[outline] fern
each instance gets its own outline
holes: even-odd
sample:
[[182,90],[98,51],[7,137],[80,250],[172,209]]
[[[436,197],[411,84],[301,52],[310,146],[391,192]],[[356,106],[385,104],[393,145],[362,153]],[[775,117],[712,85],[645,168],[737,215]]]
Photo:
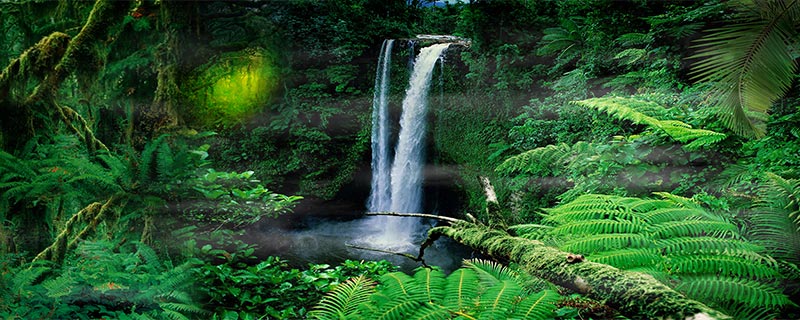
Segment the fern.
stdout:
[[751,234],[759,244],[763,244],[774,257],[796,264],[800,264],[800,179],[785,179],[777,174],[766,173],[767,182],[758,189],[764,196],[756,202],[754,206],[755,212],[750,218],[753,223]]
[[526,319],[539,319],[552,318],[558,295],[551,291],[544,291],[531,295],[523,289],[522,280],[516,272],[493,262],[478,260],[465,261],[465,266],[455,271],[445,278],[441,271],[424,268],[420,268],[411,276],[398,272],[387,274],[381,277],[380,283],[374,290],[361,279],[357,278],[334,289],[316,306],[309,316],[314,319],[450,319],[457,315],[471,319],[506,319],[514,313],[521,315]]
[[545,209],[546,215],[543,221],[552,228],[511,227],[515,230],[534,229],[541,233],[540,237],[552,236],[563,240],[558,246],[561,250],[584,254],[589,260],[611,265],[619,268],[649,273],[667,284],[673,283],[671,277],[679,282],[677,289],[684,291],[692,298],[701,299],[725,308],[736,316],[755,314],[755,310],[761,308],[778,308],[788,305],[788,299],[775,284],[775,280],[782,277],[775,260],[764,254],[764,248],[748,241],[741,235],[737,226],[726,220],[705,210],[690,199],[676,196],[666,193],[657,193],[664,200],[588,194],[552,209]]
[[503,280],[487,289],[482,295],[479,302],[482,319],[506,319],[511,312],[514,304],[521,294],[522,288],[512,280]]
[[702,277],[684,277],[682,282],[676,286],[677,290],[685,292],[687,295],[696,297],[707,300],[715,300],[719,303],[729,300],[737,302],[755,309],[780,307],[790,305],[791,301],[783,294],[776,291],[774,287],[750,280],[736,278],[709,276]]
[[374,283],[369,279],[363,276],[359,276],[341,284],[322,299],[309,314],[309,317],[316,319],[344,319],[358,310],[358,306],[369,301],[369,295],[374,292]]
[[479,283],[477,274],[472,269],[466,268],[461,268],[451,273],[447,278],[447,283],[445,289],[445,294],[443,300],[443,305],[449,309],[459,312],[475,308],[477,302],[473,299],[478,296]]
[[507,159],[496,168],[496,172],[506,175],[516,174],[520,173],[545,176],[552,175],[557,175],[560,171],[565,169],[574,158],[587,154],[593,151],[593,145],[582,141],[580,141],[571,146],[563,143],[558,145],[550,145],[543,147],[533,149]]
[[428,302],[431,303],[440,303],[441,299],[443,298],[446,281],[444,273],[437,269],[429,268],[421,268],[414,274],[414,278],[418,284],[422,285],[424,289],[424,293]]
[[601,98],[593,98],[574,102],[575,104],[605,112],[619,119],[630,121],[635,124],[645,125],[658,130],[666,134],[675,140],[684,144],[683,147],[689,150],[693,150],[713,145],[728,137],[724,134],[708,130],[690,128],[691,126],[680,121],[669,119],[659,119],[641,112],[637,109],[666,109],[653,102],[633,98],[615,97],[603,97]]
[[645,248],[643,249],[622,249],[610,251],[605,251],[591,255],[591,261],[599,263],[611,265],[623,269],[631,269],[641,267],[649,267],[660,264],[665,258],[659,254],[657,248]]
[[513,314],[508,318],[517,319],[546,319],[551,318],[556,307],[556,303],[562,298],[555,291],[549,290],[544,290],[540,292],[527,297],[518,303]]

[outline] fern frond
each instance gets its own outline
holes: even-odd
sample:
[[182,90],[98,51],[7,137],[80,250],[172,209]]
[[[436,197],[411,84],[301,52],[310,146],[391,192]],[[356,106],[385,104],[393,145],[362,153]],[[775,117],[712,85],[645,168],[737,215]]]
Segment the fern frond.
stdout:
[[582,141],[571,146],[563,143],[556,145],[549,145],[544,147],[536,148],[508,158],[494,170],[503,175],[510,175],[522,173],[527,174],[545,176],[557,173],[565,168],[578,155],[585,154],[591,151],[593,145]]
[[551,233],[557,235],[565,235],[569,234],[574,235],[596,234],[613,233],[629,233],[631,234],[643,232],[645,230],[646,224],[637,221],[602,219],[587,219],[564,224],[558,226],[552,229]]
[[414,275],[417,285],[424,287],[424,293],[429,303],[439,303],[443,297],[446,284],[447,284],[444,273],[440,270],[431,268],[422,267],[417,269]]
[[575,239],[571,239],[563,243],[560,248],[565,251],[587,254],[598,252],[616,250],[627,248],[645,248],[652,245],[652,240],[645,236],[640,234],[599,234]]
[[508,227],[509,231],[518,236],[525,237],[530,239],[534,239],[544,235],[548,233],[553,227],[552,226],[536,224],[521,224]]
[[623,249],[611,251],[606,251],[589,255],[587,257],[588,260],[599,263],[606,264],[625,270],[641,267],[645,267],[657,265],[664,259],[655,248],[641,248],[639,249]]
[[448,276],[445,291],[445,295],[443,299],[443,305],[453,310],[461,311],[476,308],[476,298],[478,297],[479,281],[478,275],[472,269],[466,268],[459,268]]
[[49,270],[49,268],[37,266],[23,269],[17,271],[11,279],[11,286],[12,290],[22,290],[23,288],[31,286],[35,282],[40,279],[45,272]]
[[651,224],[657,225],[662,223],[680,221],[686,219],[701,217],[706,215],[703,210],[693,209],[681,207],[667,207],[659,209],[653,210],[641,214],[641,218]]
[[800,200],[800,179],[785,179],[768,171],[765,175],[769,181],[758,189],[763,196],[754,205],[755,213],[750,217],[753,224],[751,235],[758,243],[762,244],[776,257],[800,265]]
[[515,307],[514,312],[509,318],[514,319],[550,319],[554,318],[554,311],[556,307],[556,303],[561,298],[559,294],[551,290],[544,290],[540,292],[527,297],[518,303]]
[[423,304],[409,317],[403,319],[420,320],[445,320],[451,318],[451,311],[444,307],[437,304]]
[[162,144],[166,143],[166,138],[170,136],[165,134],[158,137],[147,144],[145,146],[141,154],[141,159],[138,166],[139,168],[139,181],[142,183],[147,183],[153,181],[156,176],[156,168],[154,163],[157,162],[156,153]]
[[646,109],[655,109],[660,107],[662,110],[666,110],[666,108],[661,107],[656,103],[633,98],[615,97],[602,97],[600,98],[594,98],[578,101],[574,101],[575,104],[605,112],[621,120],[625,120],[630,121],[635,124],[645,125],[663,132],[675,140],[685,144],[684,148],[692,150],[711,145],[723,140],[727,137],[725,134],[703,129],[695,129],[683,122],[670,119],[661,120],[638,111],[639,108]]
[[481,296],[479,302],[479,307],[483,318],[494,319],[506,319],[513,310],[514,302],[518,299],[522,292],[522,288],[513,280],[503,280],[498,283],[488,288]]
[[42,286],[47,290],[47,296],[51,298],[57,298],[68,295],[72,292],[72,290],[76,283],[74,279],[66,275],[63,275],[58,277],[46,280],[42,282]]
[[381,320],[403,319],[408,315],[417,310],[421,306],[420,302],[411,300],[408,298],[402,298],[400,299],[389,299],[384,303],[380,304],[378,308],[372,313],[370,315],[375,317],[372,319]]
[[673,256],[666,262],[670,267],[671,272],[675,274],[715,274],[719,275],[751,279],[758,278],[776,278],[779,274],[778,270],[774,267],[755,262],[751,259],[741,257],[725,255],[693,255],[689,256]]
[[485,287],[490,287],[498,284],[506,280],[516,280],[519,276],[516,272],[494,261],[478,259],[472,259],[463,261],[464,267],[471,269],[476,273]]
[[374,291],[374,282],[363,276],[359,276],[351,279],[339,285],[333,290],[326,294],[323,298],[308,315],[314,319],[345,319],[351,314],[357,311],[359,305],[369,302],[369,297]]
[[676,286],[676,290],[682,291],[691,296],[711,300],[725,301],[730,300],[745,304],[754,307],[767,308],[782,307],[792,303],[784,294],[772,287],[767,286],[761,283],[746,279],[725,277],[706,276],[704,277],[685,277],[683,281]]
[[381,286],[383,287],[382,292],[390,297],[408,297],[416,301],[424,301],[425,297],[425,293],[420,287],[416,285],[415,281],[412,277],[401,272],[391,272],[393,273],[388,273],[380,277]]
[[738,228],[734,225],[730,223],[722,221],[711,221],[688,218],[690,219],[679,221],[672,221],[664,222],[654,226],[652,235],[657,238],[671,238],[687,236],[701,236],[710,235],[716,237],[735,238],[739,238]]
[[720,253],[747,252],[758,252],[763,251],[763,248],[757,245],[739,240],[735,239],[730,239],[707,237],[681,237],[679,238],[663,239],[657,241],[657,247],[661,248],[665,254],[671,254],[675,253],[682,254],[698,253],[703,252],[709,253],[716,252]]
[[641,46],[650,44],[654,41],[653,34],[637,33],[627,33],[620,36],[615,40],[619,45],[624,46]]
[[196,305],[188,303],[165,302],[163,303],[159,303],[159,307],[160,307],[164,310],[168,310],[176,312],[181,314],[185,316],[188,315],[209,315],[210,312]]
[[143,243],[137,242],[136,245],[137,249],[137,253],[142,261],[145,262],[146,266],[151,270],[159,270],[162,266],[161,262],[157,254],[152,248],[147,245]]

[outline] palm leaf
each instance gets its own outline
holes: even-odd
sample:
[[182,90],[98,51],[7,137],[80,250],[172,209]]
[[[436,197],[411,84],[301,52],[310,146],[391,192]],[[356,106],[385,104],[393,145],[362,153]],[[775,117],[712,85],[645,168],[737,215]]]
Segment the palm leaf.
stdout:
[[740,9],[741,20],[736,24],[711,30],[711,33],[699,40],[699,52],[690,58],[702,60],[692,67],[692,77],[698,81],[711,83],[715,86],[711,98],[712,105],[718,108],[721,120],[734,132],[745,137],[763,137],[765,130],[763,122],[772,103],[785,94],[791,85],[797,69],[797,63],[788,47],[794,42],[793,38],[797,35],[797,13],[800,9],[800,0],[785,0],[765,2],[741,2],[749,5]]

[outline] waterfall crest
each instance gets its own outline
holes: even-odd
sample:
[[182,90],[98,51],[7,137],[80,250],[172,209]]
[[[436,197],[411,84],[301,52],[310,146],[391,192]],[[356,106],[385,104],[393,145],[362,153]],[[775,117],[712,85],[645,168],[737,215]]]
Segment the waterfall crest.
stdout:
[[[379,173],[374,172],[382,165],[388,165],[387,161],[378,161],[377,157],[388,157],[388,113],[386,106],[381,104],[381,95],[386,91],[383,74],[388,78],[388,55],[384,56],[387,49],[383,48],[379,64],[379,72],[383,72],[380,78],[380,90],[378,79],[376,79],[376,91],[373,103],[373,125],[372,138],[373,172],[372,191],[367,207],[372,212],[387,211],[413,213],[422,211],[422,188],[424,164],[424,153],[428,94],[435,65],[442,52],[448,48],[449,42],[422,48],[416,59],[403,102],[398,140],[390,170]],[[413,218],[383,217],[379,216],[369,220],[370,227],[377,233],[376,238],[368,240],[372,243],[386,246],[401,247],[411,245],[414,234],[419,226],[419,219]],[[386,144],[379,144],[381,137],[385,132]],[[387,180],[389,188],[388,199],[384,188]],[[390,177],[382,176],[390,172]]]

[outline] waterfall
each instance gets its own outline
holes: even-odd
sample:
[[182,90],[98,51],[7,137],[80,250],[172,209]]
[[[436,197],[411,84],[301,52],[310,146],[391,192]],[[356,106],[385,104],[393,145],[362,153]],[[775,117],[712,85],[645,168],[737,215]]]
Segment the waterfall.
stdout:
[[[390,170],[388,170],[388,113],[385,96],[388,89],[388,73],[391,45],[391,41],[384,45],[380,57],[373,104],[372,159],[373,178],[371,194],[368,203],[368,211],[388,211],[410,213],[420,212],[422,208],[422,190],[428,92],[430,88],[433,71],[439,56],[450,44],[436,44],[422,49],[416,59],[403,102],[398,141]],[[371,244],[386,247],[404,247],[412,245],[412,241],[419,224],[419,218],[408,218],[377,216],[367,221],[368,225],[376,234],[375,238],[367,239]]]
[[372,171],[371,190],[367,205],[369,211],[374,212],[390,210],[390,157],[389,138],[390,134],[388,100],[388,95],[390,80],[391,53],[394,40],[385,40],[382,45],[377,67],[373,103],[371,144],[372,150],[372,158],[371,167]]
[[401,127],[391,172],[391,203],[390,210],[397,212],[420,212],[422,203],[422,182],[424,159],[424,154],[428,92],[434,67],[441,53],[448,48],[449,43],[444,43],[422,48],[416,60],[403,103],[403,109],[400,122]]

